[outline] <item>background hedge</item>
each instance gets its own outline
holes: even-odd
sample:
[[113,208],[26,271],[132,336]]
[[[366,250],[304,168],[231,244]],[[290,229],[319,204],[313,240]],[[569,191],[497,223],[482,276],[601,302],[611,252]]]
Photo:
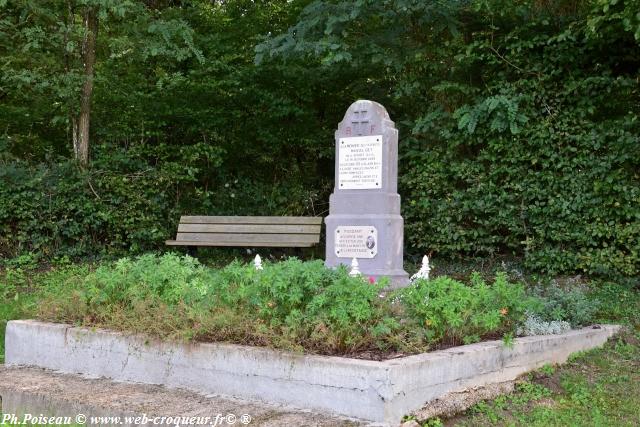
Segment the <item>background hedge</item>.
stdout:
[[[333,132],[349,104],[360,97],[385,104],[400,130],[400,184],[408,255],[432,251],[440,256],[479,255],[521,256],[533,271],[634,276],[640,272],[640,25],[639,0],[541,1],[462,0],[254,1],[147,1],[134,10],[131,2],[116,0],[70,2],[0,2],[0,254],[6,258],[35,250],[46,257],[80,256],[161,248],[174,231],[180,214],[326,215],[333,178]],[[70,117],[78,110],[82,29],[73,26],[88,3],[102,6],[93,101],[91,163],[85,170],[71,160]]]

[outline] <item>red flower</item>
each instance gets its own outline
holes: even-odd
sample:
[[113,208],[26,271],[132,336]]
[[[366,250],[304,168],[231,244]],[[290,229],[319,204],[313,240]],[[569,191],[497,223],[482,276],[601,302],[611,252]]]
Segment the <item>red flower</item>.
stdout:
[[376,280],[375,279],[373,276],[369,276],[368,280],[370,284],[374,284]]

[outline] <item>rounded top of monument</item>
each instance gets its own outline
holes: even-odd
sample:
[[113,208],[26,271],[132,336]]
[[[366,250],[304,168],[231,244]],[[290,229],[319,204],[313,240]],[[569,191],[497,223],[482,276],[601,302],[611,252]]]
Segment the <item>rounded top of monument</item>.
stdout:
[[378,119],[385,120],[391,120],[388,113],[384,106],[377,102],[369,100],[357,100],[350,105],[345,114],[344,119],[355,116],[359,116],[366,115],[370,117],[372,116]]
[[350,105],[345,114],[342,121],[338,124],[338,128],[335,133],[336,139],[342,137],[349,137],[373,135],[388,132],[397,132],[393,121],[391,120],[387,111],[382,105],[374,101],[366,100],[357,100]]

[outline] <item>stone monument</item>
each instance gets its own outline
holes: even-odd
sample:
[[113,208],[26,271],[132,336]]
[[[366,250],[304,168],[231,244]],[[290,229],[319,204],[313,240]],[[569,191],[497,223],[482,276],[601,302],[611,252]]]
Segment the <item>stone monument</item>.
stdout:
[[389,276],[392,282],[391,287],[399,287],[408,284],[408,276],[403,267],[403,219],[400,214],[400,197],[397,192],[398,132],[384,107],[378,103],[366,100],[358,100],[349,107],[335,134],[336,153],[334,190],[330,197],[330,215],[325,218],[326,228],[326,265],[331,268],[341,264],[350,265],[353,258],[357,258],[360,272],[364,275],[376,277]]

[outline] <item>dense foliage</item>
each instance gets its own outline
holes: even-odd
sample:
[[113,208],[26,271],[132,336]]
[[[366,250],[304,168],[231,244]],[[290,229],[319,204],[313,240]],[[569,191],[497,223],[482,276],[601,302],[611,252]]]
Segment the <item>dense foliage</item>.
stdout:
[[[379,298],[381,284],[371,284],[367,277],[356,279],[346,276],[344,270],[327,270],[318,262],[303,262],[293,259],[279,263],[266,262],[264,271],[256,271],[253,266],[237,263],[221,268],[206,267],[192,258],[166,254],[162,256],[148,254],[142,257],[95,264],[70,264],[69,259],[60,258],[44,272],[32,256],[13,258],[0,273],[0,336],[9,320],[33,318],[91,326],[101,326],[173,339],[210,341],[221,340],[332,354],[359,354],[364,357],[376,357],[399,350],[410,353],[483,339],[535,334],[560,332],[570,326],[564,319],[581,319],[583,326],[595,322],[624,324],[637,334],[640,329],[640,295],[632,284],[594,282],[582,284],[578,289],[569,284],[523,288],[519,282],[500,273],[483,281],[474,273],[458,280],[443,276],[420,282],[405,290]],[[0,363],[3,358],[4,341],[0,339]],[[596,310],[584,307],[585,296]]]
[[[640,26],[639,0],[430,0],[159,1],[99,0],[39,1],[0,0],[0,255],[14,256],[33,251],[50,258],[63,255],[78,256],[158,248],[174,231],[179,214],[325,214],[333,176],[333,131],[348,105],[357,98],[373,99],[385,105],[400,129],[400,184],[409,253],[423,253],[522,256],[531,269],[553,273],[578,271],[609,276],[636,276],[640,271]],[[97,7],[99,20],[91,120],[90,166],[82,169],[73,161],[72,131],[83,81],[83,9]]]
[[91,273],[81,269],[62,280],[51,281],[39,294],[38,317],[42,320],[103,327],[164,337],[204,341],[227,341],[330,354],[355,354],[365,352],[416,352],[441,346],[475,342],[488,337],[498,338],[504,334],[513,334],[527,311],[534,310],[542,304],[537,298],[526,296],[523,284],[509,283],[504,275],[499,275],[493,283],[486,283],[475,275],[469,286],[444,276],[429,282],[421,280],[412,287],[381,296],[386,280],[376,283],[364,276],[350,277],[345,268],[327,269],[321,261],[302,262],[294,258],[275,263],[265,263],[263,270],[256,270],[254,266],[235,262],[221,269],[206,268],[193,258],[169,253],[162,256],[147,254],[135,259],[123,258],[114,263],[103,264]]
[[526,295],[524,287],[520,284],[509,283],[505,274],[498,274],[493,284],[487,285],[478,274],[473,274],[469,286],[443,275],[431,281],[421,279],[401,294],[402,301],[407,317],[413,323],[411,330],[426,334],[427,339],[439,341],[445,339],[468,343],[479,341],[481,337],[498,332],[513,332],[517,323],[524,319],[526,310],[535,310],[541,302]]

